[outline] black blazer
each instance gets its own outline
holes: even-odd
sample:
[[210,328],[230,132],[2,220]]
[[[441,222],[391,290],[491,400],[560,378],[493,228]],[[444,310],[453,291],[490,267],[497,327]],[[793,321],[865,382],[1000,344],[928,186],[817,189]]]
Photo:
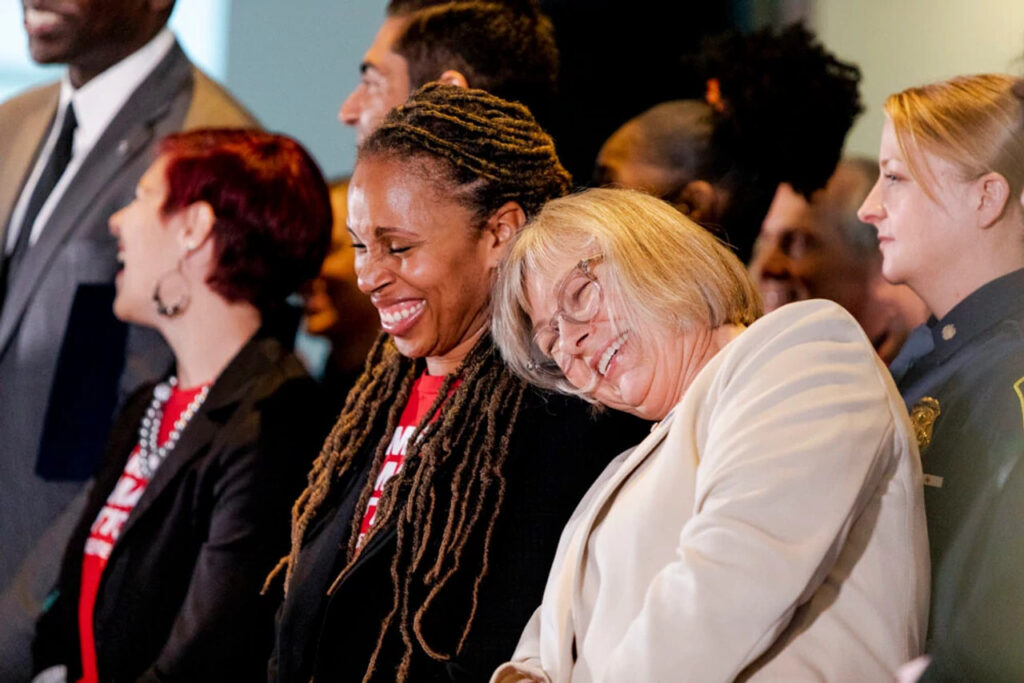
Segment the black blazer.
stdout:
[[[524,397],[505,466],[505,497],[492,541],[488,572],[480,586],[478,609],[461,655],[451,662],[437,662],[415,644],[409,681],[486,681],[496,666],[510,657],[527,621],[539,604],[562,528],[587,489],[612,458],[640,441],[649,431],[649,423],[611,410],[595,418],[592,408],[581,400],[528,389]],[[269,669],[270,681],[305,683],[311,679],[324,682],[361,681],[378,638],[379,627],[392,604],[391,560],[395,551],[396,522],[393,517],[362,549],[356,562],[329,598],[325,590],[339,573],[338,548],[343,550],[359,493],[368,478],[373,447],[381,436],[377,433],[347,475],[335,486],[336,493],[307,531],[287,598],[279,611],[277,641]],[[465,625],[466,605],[472,586],[464,577],[443,608],[434,610],[424,628],[434,646],[456,642]],[[373,681],[393,681],[402,650],[401,639],[394,625],[387,635]],[[480,562],[482,548],[464,551],[463,561]]]
[[[93,617],[99,676],[102,681],[147,680],[215,681],[262,680],[272,639],[273,604],[258,594],[264,578],[288,547],[289,511],[326,431],[317,388],[298,361],[274,339],[258,335],[244,347],[215,381],[203,406],[191,420],[174,449],[156,473],[123,528],[103,572]],[[69,681],[80,673],[78,610],[83,548],[92,524],[120,476],[137,439],[138,424],[151,399],[152,384],[137,391],[127,403],[111,435],[104,462],[86,508],[66,551],[54,604],[40,617],[34,648],[36,672],[59,663],[69,667]]]

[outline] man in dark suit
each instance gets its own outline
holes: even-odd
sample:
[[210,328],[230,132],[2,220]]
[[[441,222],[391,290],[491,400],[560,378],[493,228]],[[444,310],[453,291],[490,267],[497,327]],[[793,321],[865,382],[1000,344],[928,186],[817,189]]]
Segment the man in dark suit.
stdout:
[[175,0],[73,0],[54,7],[45,0],[23,0],[30,52],[37,62],[69,65],[62,81],[34,89],[0,104],[0,480],[4,487],[0,502],[0,591],[7,585],[25,553],[91,475],[120,393],[159,372],[168,356],[152,336],[120,327],[112,317],[113,280],[118,268],[116,242],[106,227],[109,216],[130,201],[137,181],[151,161],[153,144],[166,133],[195,127],[256,125],[252,117],[231,97],[191,64],[166,26]]

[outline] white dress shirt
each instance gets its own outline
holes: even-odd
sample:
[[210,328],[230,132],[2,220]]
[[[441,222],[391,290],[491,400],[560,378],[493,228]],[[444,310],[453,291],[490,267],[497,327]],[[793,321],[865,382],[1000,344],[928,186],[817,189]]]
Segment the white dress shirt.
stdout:
[[12,251],[22,228],[22,221],[30,198],[55,145],[69,102],[73,105],[77,121],[71,158],[64,172],[40,210],[31,228],[29,244],[34,246],[56,205],[92,149],[130,96],[168,53],[175,43],[175,36],[165,27],[143,47],[95,77],[77,90],[72,86],[67,72],[62,76],[59,100],[55,120],[12,214],[5,246],[5,254]]

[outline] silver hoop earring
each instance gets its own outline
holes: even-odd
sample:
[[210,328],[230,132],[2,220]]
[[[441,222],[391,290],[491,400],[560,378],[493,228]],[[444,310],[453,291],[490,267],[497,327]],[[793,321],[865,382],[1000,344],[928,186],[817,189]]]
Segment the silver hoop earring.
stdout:
[[[190,295],[188,282],[183,273],[183,259],[180,259],[175,269],[168,272],[157,281],[152,297],[157,313],[163,317],[172,318],[179,316],[187,309],[190,301]],[[177,295],[172,303],[168,304],[162,295],[162,291],[170,289],[172,294]]]

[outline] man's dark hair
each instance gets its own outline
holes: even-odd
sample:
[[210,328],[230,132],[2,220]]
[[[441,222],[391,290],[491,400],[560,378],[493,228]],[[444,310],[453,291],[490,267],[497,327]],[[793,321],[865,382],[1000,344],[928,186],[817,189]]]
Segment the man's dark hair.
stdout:
[[558,55],[552,23],[540,10],[535,0],[506,0],[501,2],[484,0],[441,2],[434,0],[392,0],[387,7],[388,17],[407,17],[409,22],[392,49],[407,60],[412,90],[440,77],[445,70],[457,70],[465,76],[470,87],[481,89],[505,99],[524,103],[542,123],[551,109],[558,77]]
[[388,17],[396,17],[407,16],[424,9],[450,4],[454,1],[459,0],[391,0],[387,6],[386,12]]

